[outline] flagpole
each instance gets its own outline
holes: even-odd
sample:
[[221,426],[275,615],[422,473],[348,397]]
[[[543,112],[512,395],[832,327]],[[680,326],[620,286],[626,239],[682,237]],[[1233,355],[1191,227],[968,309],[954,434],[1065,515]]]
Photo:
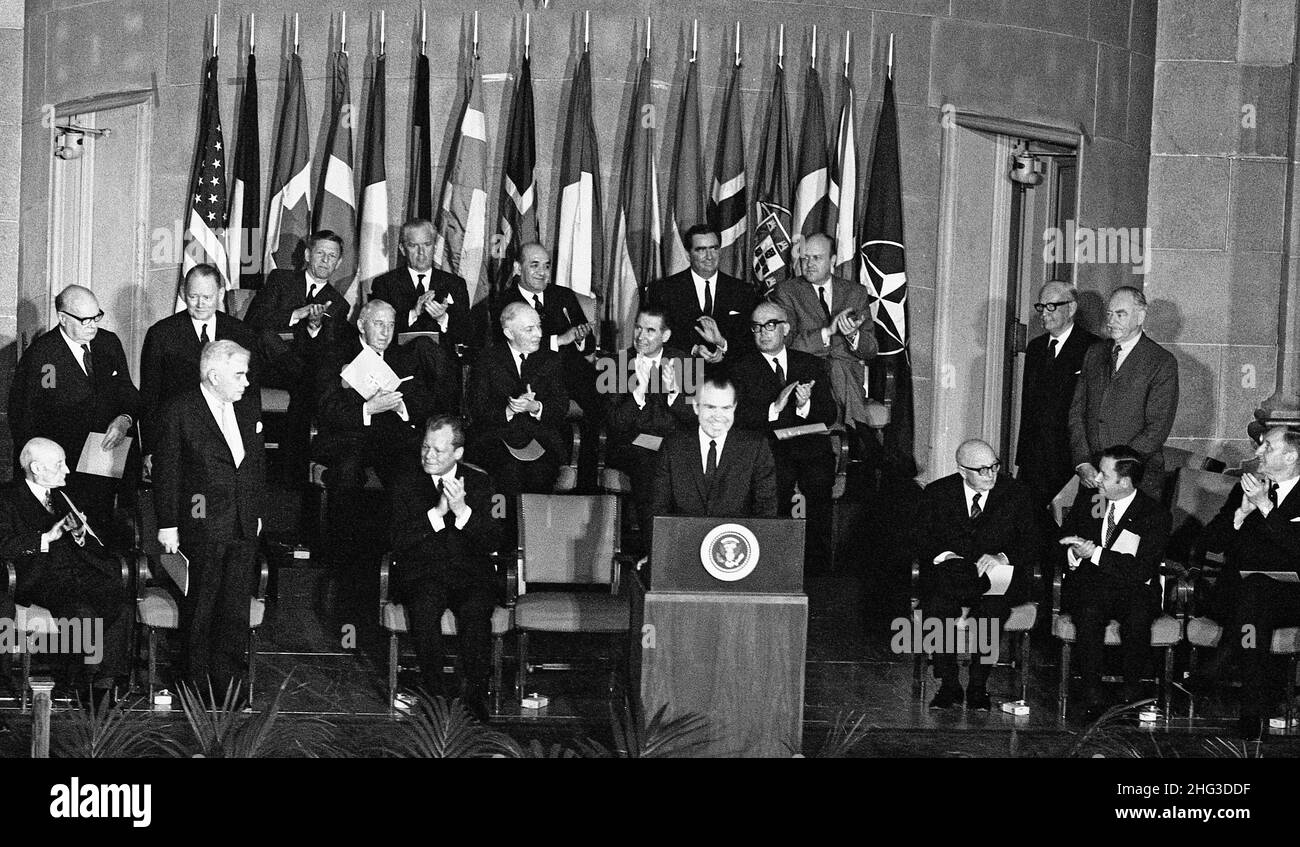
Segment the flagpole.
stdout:
[[294,44],[294,50],[293,48],[294,55],[297,55],[299,43],[299,17],[298,13],[294,13],[294,36],[293,40]]
[[584,53],[589,52],[589,35],[590,11],[586,10],[584,13]]
[[346,56],[347,54],[346,44],[347,38],[347,14],[345,10],[342,13],[342,17],[340,35],[340,52]]
[[778,69],[783,69],[784,39],[784,24],[779,24],[778,50],[777,65]]
[[892,32],[889,37],[889,42],[887,66],[887,78],[892,79],[892,78],[894,43],[894,35]]
[[816,70],[817,47],[817,27],[814,23],[813,28],[811,54],[811,61],[810,65],[813,70]]
[[479,13],[477,9],[474,13],[473,24],[473,56],[476,61],[479,57],[479,53],[478,49],[479,45]]
[[645,58],[649,59],[651,48],[651,43],[652,21],[651,16],[647,15],[646,43],[645,46]]
[[219,22],[219,7],[218,10],[213,16],[212,54],[214,58],[218,56],[219,49],[218,44]]
[[526,13],[525,20],[524,56],[525,61],[530,58],[529,52],[530,50],[530,13]]
[[741,64],[741,23],[738,19],[736,23],[734,51],[735,55],[735,66],[739,67]]
[[848,78],[850,69],[851,43],[851,31],[846,29],[845,38],[844,73],[845,77]]
[[386,25],[385,10],[381,9],[380,26],[380,46],[379,55],[383,56],[385,52],[386,30]]
[[420,53],[423,57],[425,50],[427,34],[427,24],[426,11],[421,4],[421,26],[420,49]]
[[255,55],[255,13],[250,13],[249,26],[249,35],[250,39],[249,50],[249,55]]
[[690,63],[695,63],[697,56],[698,28],[698,19],[693,20],[692,43]]

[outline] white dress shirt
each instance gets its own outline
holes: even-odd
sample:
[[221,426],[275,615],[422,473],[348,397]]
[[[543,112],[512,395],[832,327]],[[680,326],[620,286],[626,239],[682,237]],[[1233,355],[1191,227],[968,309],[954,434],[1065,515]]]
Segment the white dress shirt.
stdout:
[[[427,515],[434,532],[442,532],[445,528],[445,518],[437,512],[437,504],[432,508],[428,510]],[[442,482],[445,490],[448,481],[457,477],[458,465],[454,465],[449,471],[440,475],[430,475],[434,483]],[[461,515],[455,516],[454,525],[457,529],[463,529],[472,514],[472,509],[466,504],[465,512]]]
[[202,329],[205,325],[208,330],[208,337],[209,343],[217,340],[215,314],[205,321],[195,320],[191,318],[192,325],[197,338],[202,339]]
[[[975,495],[980,495],[980,504],[981,512],[987,509],[988,501],[992,491],[978,491],[969,486],[963,477],[963,492],[967,515],[969,516]],[[954,551],[944,551],[933,559],[933,564],[938,564],[948,559],[959,558]],[[1007,556],[1002,551],[993,555],[1005,565],[1010,564]]]
[[[522,377],[523,362],[521,360],[521,356],[526,355],[536,355],[534,354],[524,354],[512,345],[506,344],[509,350],[517,373]],[[542,413],[542,403],[538,400],[538,411],[529,413],[540,422]],[[516,413],[507,406],[505,412],[505,417],[507,422],[512,420]],[[527,387],[531,388],[531,384]]]
[[[1065,344],[1072,333],[1074,323],[1070,322],[1058,336],[1053,336],[1049,334],[1048,349],[1052,354],[1054,359],[1060,355]],[[1057,343],[1053,353],[1050,341],[1054,339]]]
[[[84,361],[85,351],[81,343],[76,342],[67,335],[60,326],[60,334],[63,339],[73,354],[74,358],[79,364],[84,372],[89,375]],[[85,346],[89,346],[90,342],[84,342]]]
[[[433,269],[418,271],[407,266],[414,289],[418,284],[422,284],[426,292],[432,291],[432,283]],[[449,311],[437,320],[440,332],[444,333],[448,332],[449,316]],[[421,310],[417,306],[410,309],[408,317],[408,325],[414,325],[418,319]],[[438,301],[449,306],[454,302],[451,292],[447,292],[444,300]],[[423,282],[419,283],[422,276]]]
[[[1136,489],[1126,497],[1113,501],[1106,501],[1102,514],[1100,533],[1100,538],[1092,539],[1097,545],[1089,559],[1092,564],[1098,565],[1105,540],[1105,535],[1109,512],[1113,506],[1113,524],[1118,527],[1124,515],[1133,502],[1136,496]],[[1067,548],[1067,557],[1071,567],[1077,566],[1081,561],[1074,553],[1072,548]],[[1115,537],[1118,538],[1118,531]]]
[[[774,359],[778,361],[786,379],[785,384],[789,384],[789,370],[787,350],[784,346],[776,354],[762,353],[766,365],[775,372]],[[796,415],[806,419],[810,413],[811,394],[809,400],[801,405],[797,405],[795,409]],[[769,404],[768,415],[769,422],[777,421],[780,413],[777,409],[775,401]],[[794,398],[793,392],[790,399]]]
[[[311,302],[313,288],[315,288],[317,293],[321,290],[328,284],[328,280],[317,280],[308,269],[304,273],[305,280],[304,295],[309,303]],[[310,336],[315,338],[320,330],[319,326],[313,330],[309,324],[308,331]],[[296,318],[291,315],[289,322],[290,327],[296,325],[302,318]]]
[[710,441],[716,442],[716,460],[720,468],[724,446],[728,433],[725,432],[715,438],[707,435],[702,428],[697,428],[697,433],[699,440],[700,447],[701,465],[702,470],[707,471],[707,460],[709,449]]
[[[638,407],[643,409],[647,401],[647,393],[653,379],[656,385],[662,385],[662,375],[658,378],[652,378],[650,374],[660,370],[662,363],[663,347],[651,358],[638,353],[634,360],[634,367],[637,380],[637,388],[630,393]],[[667,401],[670,406],[679,395],[680,391],[672,391],[667,397]]]
[[[1120,350],[1117,362],[1116,361],[1115,371],[1122,367],[1128,356],[1141,338],[1144,333],[1140,332],[1133,337],[1133,338],[1119,344]],[[1115,343],[1112,340],[1112,349]]]

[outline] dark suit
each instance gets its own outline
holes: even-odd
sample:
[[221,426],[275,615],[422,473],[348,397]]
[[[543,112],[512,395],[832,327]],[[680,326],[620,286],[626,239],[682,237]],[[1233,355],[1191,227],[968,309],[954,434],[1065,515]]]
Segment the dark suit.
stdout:
[[1159,500],[1162,493],[1164,465],[1163,447],[1172,427],[1178,404],[1178,368],[1174,356],[1143,333],[1112,378],[1111,369],[1113,340],[1098,341],[1086,351],[1070,410],[1069,424],[1072,463],[1076,467],[1085,462],[1095,464],[1099,453],[1108,447],[1123,444],[1131,447],[1141,455],[1145,463],[1142,490]]
[[[645,405],[639,405],[630,391],[614,391],[609,393],[607,464],[628,474],[642,532],[647,532],[652,519],[653,492],[658,459],[658,451],[634,444],[637,437],[643,434],[663,438],[679,430],[695,429],[697,422],[694,408],[680,391],[671,398],[661,390],[647,390],[644,395]],[[636,350],[629,347],[621,360],[611,357],[597,361],[604,378],[616,378],[622,365],[621,381],[615,388],[628,386],[636,367]],[[667,361],[673,361],[679,389],[682,385],[684,372],[690,361],[681,351],[666,347],[661,350],[660,367]],[[647,389],[661,389],[661,385],[651,385]]]
[[207,690],[204,677],[210,678],[219,697],[230,680],[241,677],[249,623],[250,599],[253,593],[259,522],[266,514],[266,478],[264,448],[260,422],[245,408],[235,407],[235,416],[246,455],[238,467],[217,421],[198,387],[169,401],[163,408],[159,440],[154,449],[154,500],[159,528],[178,528],[181,550],[190,560],[190,590],[181,603],[181,627],[184,634],[190,678]]
[[[469,451],[489,472],[513,509],[514,495],[521,492],[548,493],[553,489],[559,468],[569,454],[566,420],[569,402],[559,356],[543,348],[527,356],[521,376],[509,346],[504,341],[482,350],[471,373],[468,401],[473,430]],[[523,394],[530,386],[542,408],[540,420],[527,413],[515,414],[507,421],[508,401]],[[517,449],[525,447],[535,439],[545,453],[534,461],[520,461],[511,455],[506,446]]]
[[[141,396],[132,381],[122,346],[116,334],[101,328],[89,344],[94,375],[93,383],[70,349],[58,326],[35,339],[21,358],[12,383],[8,408],[15,458],[27,440],[39,436],[53,440],[63,448],[70,470],[66,485],[97,531],[110,529],[114,497],[119,480],[75,472],[88,433],[105,431],[117,416],[125,414],[138,421],[141,414]],[[15,479],[25,472],[16,468]]]
[[307,295],[306,272],[302,270],[276,269],[271,272],[251,302],[245,317],[246,322],[256,328],[264,328],[277,332],[306,331],[307,319],[300,320],[291,327],[289,322],[294,311],[310,303],[327,304],[327,317],[322,322],[322,334],[341,337],[343,325],[347,321],[348,303],[340,291],[328,282],[318,289],[309,302]]
[[[1008,476],[999,476],[993,489],[981,497],[981,514],[972,521],[961,474],[953,474],[926,485],[914,527],[914,550],[921,572],[920,601],[926,617],[944,620],[960,618],[962,607],[970,607],[969,617],[1006,621],[1012,607],[1027,600],[1039,551],[1028,494],[1021,484]],[[1005,554],[1014,574],[1003,596],[984,594],[990,587],[990,576],[977,574],[976,563],[983,554]],[[947,651],[934,655],[935,674],[947,684],[958,685],[957,655]],[[973,658],[970,667],[970,685],[982,688],[991,666]],[[935,563],[936,558],[947,551],[957,554],[958,558]]]
[[1017,477],[1029,487],[1035,509],[1043,511],[1074,473],[1069,432],[1069,413],[1085,352],[1098,339],[1075,322],[1067,340],[1054,357],[1049,350],[1050,334],[1045,333],[1030,341],[1026,349],[1021,397],[1021,417],[1016,451]]
[[[1239,483],[1233,490],[1224,506],[1207,527],[1202,540],[1207,550],[1226,553],[1226,568],[1218,580],[1212,608],[1207,610],[1224,628],[1219,648],[1224,657],[1241,657],[1242,699],[1242,716],[1261,717],[1267,706],[1266,674],[1269,648],[1274,630],[1280,627],[1300,625],[1300,585],[1277,581],[1261,574],[1241,578],[1240,571],[1300,571],[1300,483],[1295,486],[1265,517],[1257,508],[1245,518],[1240,529],[1234,529],[1234,514],[1243,500],[1243,491]],[[1253,640],[1245,640],[1246,626],[1253,627]]]
[[432,694],[444,694],[441,671],[444,664],[441,621],[444,610],[453,609],[461,642],[462,672],[474,698],[485,692],[490,665],[491,619],[497,592],[496,576],[490,554],[498,549],[502,540],[502,520],[493,517],[495,487],[486,473],[461,462],[454,474],[465,483],[465,501],[472,513],[463,528],[457,528],[455,515],[448,510],[441,530],[436,531],[428,513],[440,500],[432,476],[421,472],[403,475],[396,485],[393,501],[392,530],[395,564],[392,575],[397,597],[408,609],[425,687]]
[[776,517],[778,513],[774,462],[766,438],[757,433],[733,428],[727,434],[711,479],[705,477],[697,428],[673,433],[666,438],[660,447],[652,507],[653,516],[676,515],[699,517]]
[[[142,437],[144,454],[149,454],[158,435],[161,407],[168,400],[193,388],[201,379],[199,365],[202,348],[193,320],[187,311],[174,314],[155,323],[147,332],[144,340],[141,363]],[[260,372],[264,367],[258,333],[242,321],[222,312],[215,312],[215,335],[209,341],[232,340],[251,352],[249,385],[239,403],[252,411],[255,417],[260,418],[261,412]]]
[[[696,327],[696,321],[704,315],[697,295],[691,269],[687,269],[653,282],[648,289],[649,305],[662,309],[667,313],[672,344],[689,352],[698,344],[705,344]],[[752,287],[742,281],[719,271],[716,277],[712,315],[728,347],[728,362],[753,348],[753,340],[749,327],[753,310],[760,299]],[[714,347],[706,344],[711,351]]]
[[[128,674],[127,637],[131,623],[118,560],[110,556],[93,536],[84,535],[84,544],[78,545],[70,531],[49,544],[48,552],[41,553],[41,536],[67,515],[69,508],[60,489],[50,490],[53,512],[48,511],[22,478],[0,488],[0,557],[14,562],[17,577],[14,601],[24,605],[36,604],[44,607],[56,618],[102,619],[103,626],[102,653],[96,672],[102,679]],[[104,527],[96,527],[92,519],[91,528],[102,537]]]
[[[1105,629],[1112,618],[1119,622],[1126,702],[1136,700],[1150,655],[1150,626],[1161,610],[1158,574],[1170,533],[1171,516],[1155,499],[1138,490],[1112,532],[1110,542],[1100,552],[1097,565],[1085,560],[1064,579],[1061,606],[1071,614],[1075,624],[1079,669],[1086,696],[1093,702],[1098,702]],[[1059,536],[1078,536],[1102,544],[1108,503],[1103,499],[1094,511],[1089,492],[1083,492],[1070,512]],[[1125,530],[1139,537],[1136,553],[1121,553],[1113,549]]]
[[[829,434],[807,435],[779,441],[775,434],[778,429],[821,423],[829,426],[835,423],[837,413],[824,361],[815,356],[786,348],[785,383],[779,381],[770,356],[756,349],[733,361],[730,374],[737,389],[736,427],[767,434],[775,462],[779,510],[782,515],[791,515],[796,482],[806,502],[808,523],[805,538],[805,566],[815,570],[829,566],[829,545],[831,526],[831,500],[835,471],[835,458]],[[769,409],[785,386],[793,382],[814,382],[806,418],[799,417],[793,392],[776,421],[769,420]]]
[[470,319],[470,306],[467,285],[463,279],[455,275],[435,268],[425,271],[425,291],[433,291],[437,300],[445,303],[449,295],[451,299],[447,314],[447,331],[443,333],[438,322],[426,312],[419,313],[414,324],[410,324],[410,313],[418,298],[409,268],[403,266],[382,274],[373,280],[368,300],[381,300],[394,307],[397,333],[412,331],[442,333],[440,341],[452,353],[456,343],[470,345],[476,342]]

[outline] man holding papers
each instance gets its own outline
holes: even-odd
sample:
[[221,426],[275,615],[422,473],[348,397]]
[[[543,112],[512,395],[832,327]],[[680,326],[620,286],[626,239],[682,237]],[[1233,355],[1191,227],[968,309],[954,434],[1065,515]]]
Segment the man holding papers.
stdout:
[[805,538],[805,574],[828,570],[831,527],[831,503],[836,463],[827,427],[836,421],[836,408],[825,361],[811,354],[789,349],[785,343],[791,327],[784,307],[764,301],[753,310],[751,328],[758,348],[742,354],[731,365],[731,377],[738,390],[737,428],[766,433],[775,461],[779,512],[785,517],[793,514],[795,482],[806,503],[798,514],[807,518]]
[[110,453],[130,437],[141,408],[140,395],[132,381],[122,345],[115,333],[99,327],[105,316],[93,292],[73,284],[62,290],[55,299],[59,325],[35,339],[20,360],[10,391],[8,411],[14,445],[20,445],[37,436],[48,438],[62,447],[72,472],[68,479],[69,491],[95,527],[109,528],[119,479],[80,471],[83,450],[89,436],[92,448]]
[[664,437],[681,429],[693,429],[696,425],[695,410],[683,392],[684,369],[693,363],[681,352],[665,345],[672,336],[665,311],[656,307],[644,306],[639,310],[633,330],[633,347],[626,351],[625,366],[617,392],[609,395],[608,465],[629,474],[640,527],[648,527],[652,517],[653,488],[659,447]]
[[[990,627],[992,618],[1005,623],[1013,606],[1027,601],[1039,547],[1028,493],[1018,481],[1000,473],[1001,464],[991,446],[980,439],[963,441],[955,454],[959,472],[931,482],[924,490],[915,526],[914,551],[920,563],[920,601],[926,617],[944,620],[968,618],[971,628]],[[929,707],[946,708],[962,703],[963,696],[956,653],[949,651],[934,655],[934,673],[942,683]],[[971,656],[969,684],[964,696],[967,708],[987,711],[991,707],[985,684],[992,666]]]
[[1170,534],[1171,516],[1156,500],[1140,490],[1145,465],[1139,452],[1125,445],[1108,447],[1101,453],[1097,486],[1102,498],[1094,509],[1089,498],[1081,497],[1069,513],[1061,539],[1070,572],[1063,583],[1062,608],[1070,613],[1076,629],[1076,645],[1082,690],[1083,722],[1092,723],[1106,708],[1100,687],[1105,630],[1110,620],[1118,621],[1124,678],[1123,698],[1126,703],[1141,699],[1141,684],[1150,656],[1150,626],[1161,610],[1159,569]]
[[1242,680],[1241,737],[1259,738],[1265,708],[1270,705],[1264,672],[1274,629],[1300,624],[1300,582],[1296,581],[1300,560],[1300,493],[1295,492],[1300,475],[1300,435],[1283,427],[1274,427],[1267,432],[1256,451],[1257,471],[1244,474],[1218,515],[1209,523],[1203,541],[1208,550],[1226,552],[1227,566],[1219,581],[1218,612],[1224,631],[1215,663],[1223,666],[1239,656]]
[[219,340],[206,345],[200,359],[201,386],[171,400],[164,406],[159,437],[153,449],[153,489],[159,541],[165,553],[182,552],[190,561],[188,589],[180,604],[180,629],[184,639],[188,679],[204,697],[211,688],[219,700],[233,681],[242,681],[259,536],[266,509],[266,479],[262,424],[249,409],[236,403],[248,386],[249,351],[230,340]]

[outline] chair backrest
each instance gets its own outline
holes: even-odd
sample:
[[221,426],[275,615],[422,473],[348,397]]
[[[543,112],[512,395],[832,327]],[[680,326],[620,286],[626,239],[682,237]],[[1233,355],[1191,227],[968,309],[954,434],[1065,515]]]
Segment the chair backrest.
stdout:
[[526,582],[582,584],[610,584],[614,578],[614,557],[620,550],[620,528],[619,499],[616,495],[520,494],[518,528],[521,557],[521,589]]
[[1186,562],[1190,552],[1197,543],[1205,527],[1215,516],[1226,501],[1232,489],[1239,481],[1239,477],[1183,466],[1178,472],[1172,508],[1172,532],[1167,555],[1174,560]]
[[253,298],[257,292],[252,289],[229,289],[226,293],[226,313],[243,321]]

